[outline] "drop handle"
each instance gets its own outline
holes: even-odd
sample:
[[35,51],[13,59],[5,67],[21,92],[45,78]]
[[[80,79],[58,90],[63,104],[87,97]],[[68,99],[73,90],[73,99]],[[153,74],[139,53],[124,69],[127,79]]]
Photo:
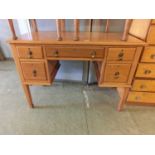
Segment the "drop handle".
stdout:
[[92,58],[95,58],[96,56],[96,52],[94,51],[92,51],[90,55],[91,55]]
[[31,59],[33,54],[30,48],[27,50],[29,50],[28,53],[28,58],[30,58]]
[[120,73],[119,72],[115,72],[114,74],[114,78],[117,79],[119,78]]
[[151,73],[151,70],[145,70],[144,73],[146,75]]
[[150,56],[151,59],[155,59],[155,54],[153,54],[151,55]]
[[118,54],[118,59],[121,60],[122,60],[124,55],[123,50]]
[[37,75],[37,71],[35,70],[33,70],[32,73],[35,78]]
[[53,55],[54,57],[58,57],[59,55],[59,54],[58,50],[56,50]]

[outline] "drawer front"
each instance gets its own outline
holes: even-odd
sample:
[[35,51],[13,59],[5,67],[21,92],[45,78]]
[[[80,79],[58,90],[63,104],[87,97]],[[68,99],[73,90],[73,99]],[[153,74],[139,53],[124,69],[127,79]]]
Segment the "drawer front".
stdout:
[[136,73],[136,77],[152,78],[155,78],[155,64],[148,64],[140,63],[138,66],[137,72]]
[[150,23],[155,24],[155,19],[152,19],[152,22]]
[[127,102],[131,102],[144,103],[155,103],[155,93],[141,92],[137,92],[131,91],[131,93],[130,91],[127,99]]
[[150,26],[150,30],[149,30],[147,38],[147,42],[151,44],[155,44],[155,25],[151,25],[153,26]]
[[107,58],[107,60],[112,61],[132,61],[134,57],[135,53],[135,50],[137,49],[133,48],[109,48]]
[[100,59],[104,58],[104,49],[97,49],[89,48],[91,49],[85,48],[86,49],[82,48],[63,48],[57,47],[59,48],[53,47],[47,47],[45,48],[46,54],[47,57],[51,57],[56,58],[56,57],[67,58],[86,58],[90,59],[97,58],[102,58]]
[[153,80],[135,80],[132,87],[132,90],[137,91],[147,91],[154,92],[155,90],[155,81]]
[[45,66],[44,62],[21,62],[21,66],[23,74],[25,80],[45,80],[47,79],[46,74]]
[[104,81],[107,82],[117,82],[124,83],[128,81],[129,71],[130,73],[131,64],[108,64],[106,65],[105,74]]
[[42,47],[40,46],[27,46],[29,47],[25,46],[19,46],[17,47],[18,53],[19,58],[28,59],[39,59],[43,58],[43,54]]
[[155,62],[155,47],[151,46],[150,47],[146,47],[143,53],[141,60],[141,62]]

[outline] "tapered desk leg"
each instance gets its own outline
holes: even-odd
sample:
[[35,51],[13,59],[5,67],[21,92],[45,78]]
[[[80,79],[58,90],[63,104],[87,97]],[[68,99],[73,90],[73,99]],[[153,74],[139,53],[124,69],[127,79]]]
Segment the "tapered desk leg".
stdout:
[[28,102],[30,107],[33,108],[34,107],[31,94],[29,87],[29,85],[22,84],[23,86],[24,91]]
[[117,90],[120,96],[120,100],[118,105],[117,110],[120,111],[122,110],[124,105],[126,102],[128,96],[129,88],[117,88]]

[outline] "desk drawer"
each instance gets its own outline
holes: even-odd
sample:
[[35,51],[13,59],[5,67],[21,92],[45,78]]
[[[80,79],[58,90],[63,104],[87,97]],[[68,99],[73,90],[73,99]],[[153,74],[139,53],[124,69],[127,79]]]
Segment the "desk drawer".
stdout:
[[155,92],[155,81],[153,80],[135,80],[132,87],[132,90],[137,91],[149,91],[147,92],[151,91],[149,92]]
[[152,78],[155,78],[155,64],[148,64],[140,63],[138,66],[137,72],[136,73],[136,77]]
[[56,58],[56,57],[65,58],[87,58],[89,59],[102,58],[100,59],[104,58],[104,49],[99,49],[93,48],[95,49],[91,48],[90,49],[88,48],[63,48],[57,47],[59,48],[55,47],[45,47],[46,55],[47,57],[51,57]]
[[39,59],[43,58],[43,54],[42,47],[40,46],[18,46],[17,49],[19,58],[28,59]]
[[107,58],[107,60],[112,61],[132,61],[134,57],[135,53],[135,50],[137,49],[133,48],[109,48]]
[[127,99],[127,102],[131,102],[142,103],[154,103],[155,105],[155,93],[141,92],[137,92],[131,91],[131,93],[130,91]]
[[23,74],[25,80],[45,80],[47,79],[45,66],[44,62],[21,62],[21,66]]
[[143,53],[143,55],[141,59],[141,62],[155,62],[155,47],[151,46],[150,47],[146,47]]
[[115,82],[124,83],[128,81],[129,71],[130,73],[131,64],[107,64],[106,66],[104,80],[106,82]]

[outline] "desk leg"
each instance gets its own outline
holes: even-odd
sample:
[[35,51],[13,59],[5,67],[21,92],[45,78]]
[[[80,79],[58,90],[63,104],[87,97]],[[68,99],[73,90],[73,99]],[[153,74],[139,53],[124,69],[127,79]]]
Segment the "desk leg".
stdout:
[[31,94],[29,87],[29,85],[22,84],[23,86],[24,91],[28,102],[30,107],[33,108],[34,107]]
[[120,99],[117,109],[119,111],[121,111],[122,110],[124,105],[126,102],[128,96],[129,88],[117,88],[118,94],[119,92]]

